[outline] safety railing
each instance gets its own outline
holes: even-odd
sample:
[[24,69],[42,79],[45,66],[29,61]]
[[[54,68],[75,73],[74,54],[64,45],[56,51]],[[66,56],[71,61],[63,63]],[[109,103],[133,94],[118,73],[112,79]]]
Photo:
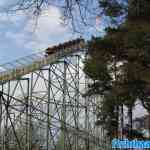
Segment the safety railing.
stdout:
[[52,63],[58,60],[82,49],[83,49],[83,44],[79,43],[80,44],[77,44],[73,47],[72,48],[68,48],[57,51],[54,53],[50,55],[46,56],[46,55],[45,51],[44,51],[37,53],[24,57],[18,59],[12,62],[3,64],[4,65],[0,65],[0,81],[12,80],[20,77],[21,76],[25,75],[29,73],[39,69],[44,66]]

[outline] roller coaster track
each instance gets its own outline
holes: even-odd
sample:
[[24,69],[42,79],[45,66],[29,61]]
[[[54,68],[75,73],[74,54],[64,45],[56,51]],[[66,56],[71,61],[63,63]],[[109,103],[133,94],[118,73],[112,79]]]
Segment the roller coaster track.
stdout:
[[25,75],[29,73],[39,69],[43,67],[44,66],[48,65],[55,62],[60,59],[64,57],[72,54],[76,52],[80,51],[84,49],[84,43],[80,43],[80,42],[76,44],[71,48],[67,48],[59,50],[61,51],[56,52],[53,54],[46,56],[44,51],[37,53],[24,57],[23,57],[12,62],[1,65],[0,66],[0,81],[12,80],[18,78],[23,75]]
[[[80,57],[78,52],[85,51],[85,42],[79,42],[70,47],[66,47],[47,56],[46,56],[44,51],[30,55],[0,66],[0,90],[1,88],[0,97],[0,150],[7,150],[13,147],[17,150],[59,150],[58,145],[60,144],[62,150],[111,150],[108,140],[103,132],[100,128],[95,126],[95,120],[96,116],[95,112],[98,107],[97,100],[95,97],[83,97],[83,96],[87,89],[87,84],[90,82],[83,73]],[[37,135],[32,130],[34,129],[42,137],[38,137],[38,142],[36,141]],[[33,149],[34,144],[40,148]],[[58,142],[61,138],[61,144]],[[21,129],[21,133],[17,131]]]

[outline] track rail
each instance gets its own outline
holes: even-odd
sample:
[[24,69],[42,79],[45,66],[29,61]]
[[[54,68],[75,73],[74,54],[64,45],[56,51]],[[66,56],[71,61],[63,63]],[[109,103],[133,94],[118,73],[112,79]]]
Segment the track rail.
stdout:
[[49,64],[56,62],[57,60],[72,54],[76,52],[81,51],[81,49],[84,49],[85,45],[85,43],[83,42],[78,42],[80,43],[76,43],[73,47],[69,48],[67,48],[57,51],[54,53],[50,55],[46,56],[45,53],[46,55],[45,51],[44,51],[37,53],[24,57],[23,57],[12,62],[1,65],[0,66],[0,81],[3,82],[9,80],[13,80],[18,78],[24,75],[29,74],[29,73],[37,70]]

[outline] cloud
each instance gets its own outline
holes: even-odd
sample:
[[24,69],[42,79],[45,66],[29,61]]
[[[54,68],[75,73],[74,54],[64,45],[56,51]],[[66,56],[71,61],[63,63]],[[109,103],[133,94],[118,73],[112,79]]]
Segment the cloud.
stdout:
[[58,8],[54,7],[51,7],[47,10],[43,11],[42,15],[38,18],[37,26],[34,26],[34,20],[30,22],[29,23],[27,27],[26,25],[25,31],[29,32],[27,33],[32,33],[34,27],[35,29],[35,33],[33,33],[33,37],[30,45],[36,45],[32,43],[41,43],[41,45],[39,47],[43,46],[45,43],[45,45],[50,44],[55,44],[61,41],[63,41],[70,35],[69,30],[67,27],[62,25],[61,22],[61,13]]
[[63,26],[61,23],[61,12],[58,8],[54,7],[50,7],[46,9],[48,10],[44,10],[38,20],[37,26],[35,26],[36,21],[31,14],[23,12],[19,12],[16,14],[5,14],[0,13],[0,36],[3,38],[0,38],[0,63],[4,63],[24,56],[29,55],[34,52],[41,50],[43,50],[49,46],[64,42],[65,41],[70,40],[76,37],[78,35],[72,33],[68,26]]
[[[20,27],[19,32],[10,31],[6,32],[5,36],[10,40],[12,40],[16,45],[20,47],[25,47],[23,48],[33,50],[43,49],[51,45],[57,44],[64,41],[69,40],[77,35],[73,35],[68,27],[61,24],[61,13],[59,9],[55,7],[48,7],[50,8],[42,12],[41,17],[40,15],[37,21],[37,23],[35,26],[36,21],[35,19],[31,19],[27,20],[25,24],[22,29]],[[17,24],[17,23],[21,22],[20,17],[21,16],[14,18],[15,22],[16,26]]]

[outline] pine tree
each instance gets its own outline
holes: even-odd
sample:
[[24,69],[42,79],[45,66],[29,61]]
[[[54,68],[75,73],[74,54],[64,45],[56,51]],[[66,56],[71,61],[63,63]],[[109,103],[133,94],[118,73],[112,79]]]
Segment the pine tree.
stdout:
[[106,126],[108,130],[112,130],[112,120],[116,122],[115,126],[117,129],[118,119],[118,111],[118,107],[125,105],[128,107],[129,113],[130,127],[132,130],[132,110],[134,106],[137,99],[141,100],[144,107],[150,112],[150,104],[149,100],[150,92],[148,92],[150,89],[150,25],[149,19],[150,9],[150,1],[146,0],[129,0],[129,2],[121,3],[116,0],[109,1],[105,0],[100,0],[100,7],[104,7],[104,14],[117,21],[118,17],[124,14],[125,18],[124,21],[120,24],[114,27],[110,27],[106,29],[106,33],[104,37],[94,38],[89,42],[89,57],[85,64],[85,72],[99,84],[91,86],[95,91],[104,97],[101,105],[101,109],[98,117],[100,118],[102,123]]

